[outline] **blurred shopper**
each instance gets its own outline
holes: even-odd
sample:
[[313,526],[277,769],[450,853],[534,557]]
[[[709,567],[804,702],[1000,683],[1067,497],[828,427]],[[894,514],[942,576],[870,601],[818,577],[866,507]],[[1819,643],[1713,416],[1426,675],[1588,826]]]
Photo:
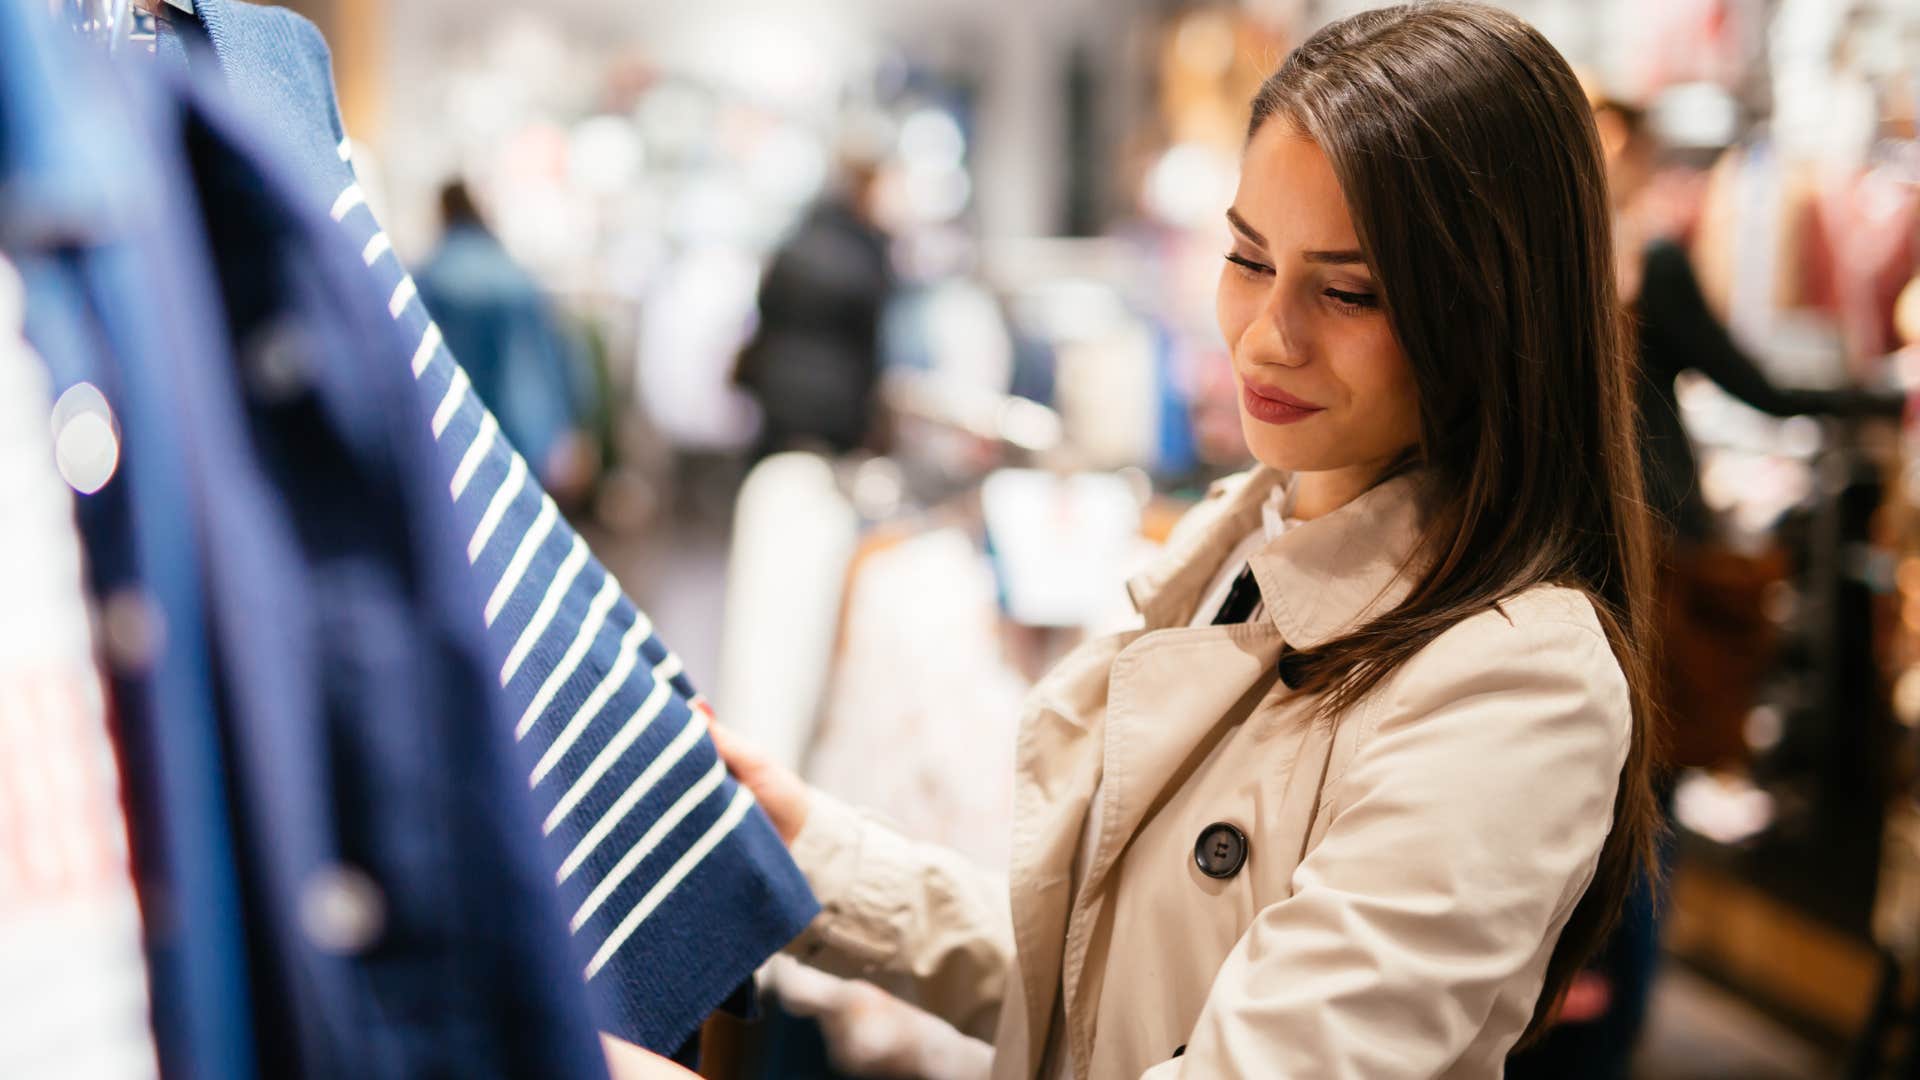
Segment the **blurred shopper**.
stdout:
[[1899,417],[1905,402],[1901,394],[1855,390],[1814,390],[1777,387],[1736,342],[1708,306],[1685,248],[1663,236],[1640,200],[1653,173],[1657,149],[1641,108],[1605,99],[1596,104],[1596,119],[1608,159],[1610,192],[1615,212],[1622,298],[1637,315],[1640,404],[1648,499],[1676,542],[1695,545],[1711,538],[1711,517],[1701,495],[1697,460],[1680,416],[1675,379],[1684,371],[1697,371],[1746,404],[1775,417],[1806,415]]
[[[1669,731],[1659,788],[1666,803],[1672,768],[1714,765],[1715,748],[1730,741],[1717,730],[1731,725],[1712,722],[1694,703],[1707,702],[1734,719],[1745,715],[1759,671],[1753,660],[1766,657],[1764,617],[1757,602],[1761,589],[1778,571],[1731,553],[1713,552],[1712,517],[1701,494],[1698,462],[1680,414],[1675,380],[1684,371],[1697,371],[1740,400],[1770,415],[1899,416],[1905,404],[1903,395],[1857,390],[1809,390],[1776,387],[1709,308],[1685,248],[1665,237],[1652,209],[1642,203],[1656,166],[1657,148],[1641,108],[1604,98],[1593,105],[1609,172],[1621,296],[1633,314],[1639,358],[1637,396],[1642,419],[1642,457],[1647,497],[1658,521],[1663,654],[1657,662]],[[1549,1036],[1511,1061],[1506,1075],[1514,1080],[1616,1080],[1627,1076],[1644,1023],[1660,952],[1661,908],[1652,885],[1642,882],[1592,969],[1581,972]],[[1710,628],[1689,625],[1682,590],[1715,588],[1720,619]],[[1749,633],[1733,624],[1734,613],[1750,608],[1754,615]],[[1752,605],[1724,595],[1730,590],[1752,594]]]
[[909,840],[804,783],[738,737],[715,731],[720,751],[786,837],[825,911],[788,951],[822,968],[875,980],[996,1045],[996,1077],[1498,1077],[1515,1041],[1540,1030],[1650,861],[1656,824],[1647,723],[1651,556],[1627,374],[1630,346],[1615,288],[1602,156],[1585,99],[1563,57],[1521,19],[1484,5],[1438,2],[1375,10],[1330,24],[1293,52],[1255,97],[1216,306],[1239,388],[1242,432],[1259,468],[1224,483],[1177,530],[1160,562],[1129,584],[1144,629],[1084,643],[1035,688],[1019,739],[1010,881],[981,873],[955,854]]
[[881,164],[866,155],[849,154],[843,162],[843,184],[816,205],[776,253],[759,289],[759,327],[740,355],[733,379],[757,401],[764,419],[755,459],[790,448],[844,453],[876,444],[879,431],[876,397],[880,374],[880,318],[895,285],[889,253],[890,239],[876,213]]
[[541,288],[512,258],[485,223],[466,184],[454,180],[439,192],[443,234],[440,244],[416,276],[421,298],[441,329],[448,348],[460,358],[480,399],[496,414],[502,431],[533,468],[542,484],[562,503],[576,503],[593,483],[598,454],[586,429],[590,413],[586,383],[577,344],[564,330]]

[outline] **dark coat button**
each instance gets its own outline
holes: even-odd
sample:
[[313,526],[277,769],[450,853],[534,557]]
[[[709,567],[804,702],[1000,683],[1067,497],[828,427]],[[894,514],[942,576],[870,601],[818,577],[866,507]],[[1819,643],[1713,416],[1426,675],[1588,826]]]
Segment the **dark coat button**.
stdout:
[[1277,666],[1279,679],[1289,690],[1298,690],[1305,680],[1305,674],[1302,668],[1306,657],[1302,653],[1289,649],[1279,658]]
[[1248,840],[1241,830],[1230,824],[1219,822],[1208,826],[1199,836],[1194,849],[1195,864],[1203,874],[1216,879],[1227,879],[1233,877],[1242,869],[1249,852]]

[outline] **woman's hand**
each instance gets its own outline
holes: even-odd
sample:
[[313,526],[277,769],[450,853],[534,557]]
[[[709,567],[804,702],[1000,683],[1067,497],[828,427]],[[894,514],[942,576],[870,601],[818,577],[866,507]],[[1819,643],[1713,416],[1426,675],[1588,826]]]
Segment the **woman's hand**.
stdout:
[[602,1032],[601,1038],[611,1080],[699,1080],[698,1075],[671,1061],[653,1054],[638,1046]]
[[714,720],[710,710],[706,710],[709,718],[709,730],[718,752],[737,781],[747,787],[771,820],[782,840],[790,847],[805,825],[810,801],[810,789],[797,775],[766,756],[760,748],[734,734]]

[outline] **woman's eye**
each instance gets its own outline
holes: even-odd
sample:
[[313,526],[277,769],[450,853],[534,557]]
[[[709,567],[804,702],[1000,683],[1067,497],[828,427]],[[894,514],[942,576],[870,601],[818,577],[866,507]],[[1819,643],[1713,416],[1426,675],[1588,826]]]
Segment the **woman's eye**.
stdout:
[[1371,293],[1354,292],[1330,287],[1324,290],[1324,294],[1332,300],[1338,308],[1349,311],[1357,311],[1377,308],[1379,303],[1378,297]]
[[1244,273],[1256,276],[1263,276],[1270,275],[1273,271],[1272,267],[1254,261],[1234,253],[1228,253],[1225,257],[1227,261],[1237,267]]

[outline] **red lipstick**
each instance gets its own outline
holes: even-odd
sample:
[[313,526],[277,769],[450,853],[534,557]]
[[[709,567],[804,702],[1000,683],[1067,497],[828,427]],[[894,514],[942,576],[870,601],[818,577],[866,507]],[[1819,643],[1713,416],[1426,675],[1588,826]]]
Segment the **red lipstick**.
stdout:
[[1288,424],[1300,421],[1322,412],[1324,408],[1274,388],[1257,387],[1250,382],[1242,382],[1242,394],[1244,407],[1254,419],[1271,424]]

